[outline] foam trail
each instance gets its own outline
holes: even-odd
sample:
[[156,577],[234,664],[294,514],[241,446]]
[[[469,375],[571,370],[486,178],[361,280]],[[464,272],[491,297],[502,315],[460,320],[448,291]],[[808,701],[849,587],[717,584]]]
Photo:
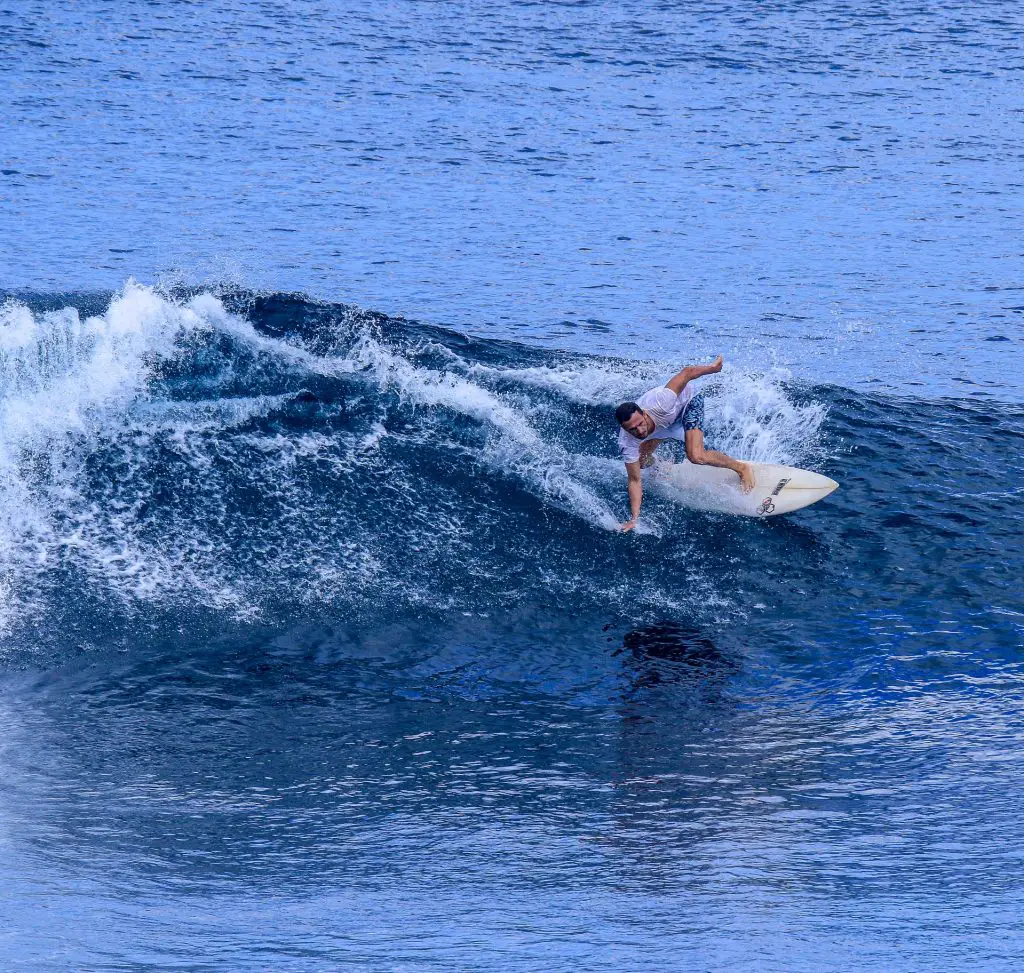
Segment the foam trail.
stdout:
[[361,366],[375,375],[381,389],[396,391],[401,401],[428,407],[442,406],[473,417],[494,427],[503,437],[495,444],[489,444],[482,454],[496,470],[514,469],[526,478],[545,495],[598,526],[613,530],[619,523],[604,502],[569,473],[573,458],[557,445],[542,438],[521,412],[508,405],[492,392],[458,375],[415,366],[410,361],[384,348],[375,340],[365,337],[354,348],[349,360]]
[[586,405],[605,405],[616,404],[638,394],[636,389],[654,387],[666,380],[665,366],[660,363],[623,361],[602,366],[583,362],[557,367],[538,366],[527,368],[497,369],[491,366],[475,364],[465,367],[468,374],[555,392],[568,400]]

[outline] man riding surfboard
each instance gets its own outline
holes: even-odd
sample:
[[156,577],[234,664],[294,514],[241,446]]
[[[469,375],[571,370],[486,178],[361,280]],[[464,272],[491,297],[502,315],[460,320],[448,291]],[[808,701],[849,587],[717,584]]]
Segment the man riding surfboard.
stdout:
[[684,442],[687,459],[694,464],[727,468],[737,473],[743,493],[754,488],[754,475],[750,465],[734,459],[722,452],[705,448],[703,431],[704,405],[702,393],[695,393],[690,383],[698,378],[721,371],[723,360],[719,355],[712,365],[685,367],[660,387],[649,390],[635,402],[624,402],[617,407],[615,414],[620,427],[618,445],[627,470],[631,519],[620,526],[623,532],[629,531],[636,527],[642,503],[643,489],[641,470],[653,462],[653,454],[663,439],[676,439]]

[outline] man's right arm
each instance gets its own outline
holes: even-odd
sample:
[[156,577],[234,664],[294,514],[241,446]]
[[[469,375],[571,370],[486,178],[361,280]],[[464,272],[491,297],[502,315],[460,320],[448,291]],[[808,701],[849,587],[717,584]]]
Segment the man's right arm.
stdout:
[[686,366],[666,383],[666,387],[678,396],[684,388],[691,381],[709,374],[721,372],[723,360],[720,354],[711,365]]
[[641,464],[639,460],[634,462],[626,462],[626,467],[628,478],[628,491],[632,518],[620,527],[624,533],[636,527],[641,508],[643,493],[643,487],[641,473]]

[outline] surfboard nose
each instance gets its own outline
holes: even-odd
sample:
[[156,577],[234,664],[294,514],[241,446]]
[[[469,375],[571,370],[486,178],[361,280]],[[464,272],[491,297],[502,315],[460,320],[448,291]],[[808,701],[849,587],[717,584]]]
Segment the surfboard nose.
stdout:
[[838,488],[838,482],[828,477],[821,474],[815,474],[820,483],[816,487],[822,491],[823,496],[826,496]]
[[794,474],[786,484],[786,488],[792,490],[811,490],[819,492],[824,496],[838,488],[838,482],[822,474],[804,470],[793,470]]
[[[772,516],[795,511],[821,500],[837,489],[839,484],[834,480],[822,474],[797,468],[765,467],[765,472],[771,471],[771,480],[778,476],[778,481],[768,496],[764,498],[756,508],[755,515],[763,517]],[[760,486],[761,478],[759,474],[758,481]]]

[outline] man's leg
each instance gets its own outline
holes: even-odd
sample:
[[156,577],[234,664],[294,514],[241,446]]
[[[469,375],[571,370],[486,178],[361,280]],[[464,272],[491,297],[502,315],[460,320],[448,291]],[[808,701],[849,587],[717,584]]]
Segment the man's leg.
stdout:
[[708,465],[732,470],[737,473],[741,480],[741,489],[746,493],[751,491],[754,487],[755,483],[753,471],[749,464],[738,461],[719,451],[704,449],[704,436],[702,430],[698,428],[692,428],[685,431],[685,446],[687,458],[693,463],[699,465]]

